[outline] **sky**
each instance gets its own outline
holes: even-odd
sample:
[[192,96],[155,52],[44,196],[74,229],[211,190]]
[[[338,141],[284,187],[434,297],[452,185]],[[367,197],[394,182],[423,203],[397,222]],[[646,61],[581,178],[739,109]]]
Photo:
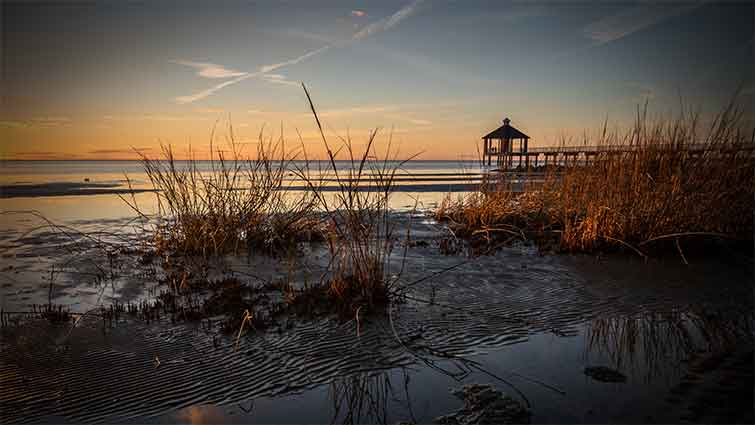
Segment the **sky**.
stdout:
[[207,155],[212,130],[220,142],[229,137],[231,123],[234,141],[252,151],[259,138],[284,138],[290,150],[303,145],[312,158],[325,152],[301,84],[306,84],[332,144],[350,136],[356,147],[363,146],[371,130],[379,127],[378,142],[385,146],[389,140],[399,155],[430,159],[473,159],[482,136],[500,125],[505,117],[531,137],[530,146],[548,146],[598,131],[606,121],[610,128],[626,129],[646,101],[652,117],[676,116],[684,105],[709,119],[737,94],[748,120],[755,114],[755,2],[543,2],[408,0],[351,1],[114,1],[2,2],[2,49],[0,107],[0,159],[132,159],[137,151],[150,156],[158,155],[161,144],[171,144],[177,152]]

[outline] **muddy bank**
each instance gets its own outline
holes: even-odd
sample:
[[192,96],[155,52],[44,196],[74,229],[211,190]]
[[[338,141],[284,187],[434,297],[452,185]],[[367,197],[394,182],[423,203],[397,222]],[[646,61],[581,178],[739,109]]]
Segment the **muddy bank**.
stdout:
[[[343,422],[350,418],[358,422],[430,421],[459,410],[463,403],[448,391],[465,383],[492,383],[518,402],[529,404],[534,422],[678,422],[683,416],[693,421],[733,417],[732,410],[717,412],[700,408],[720,394],[741,394],[752,386],[752,370],[742,362],[752,350],[752,269],[714,263],[645,262],[631,257],[541,256],[533,247],[517,246],[475,259],[441,254],[437,244],[443,228],[421,216],[402,215],[397,218],[413,232],[406,259],[397,254],[391,265],[408,287],[407,298],[390,309],[390,315],[348,320],[326,317],[290,321],[264,332],[251,331],[237,341],[235,335],[223,335],[206,323],[172,323],[165,318],[153,324],[127,316],[108,327],[95,313],[82,317],[75,327],[28,319],[3,328],[0,349],[2,420],[10,422],[187,422],[196,417],[213,417],[215,422]],[[73,244],[65,257],[54,249],[62,243],[52,232],[25,242],[16,241],[14,268],[4,271],[3,302],[19,309],[48,300],[46,280],[19,282],[45,270],[31,254],[45,253],[48,263],[61,267],[53,299],[80,313],[105,302],[149,299],[154,293],[154,276],[141,275],[128,255],[118,256],[116,272],[98,283],[82,273],[110,265],[95,245]],[[326,250],[314,244],[302,252],[293,275],[285,258],[246,256],[226,258],[224,268],[246,282],[287,278],[299,284],[316,279],[327,261]],[[585,375],[586,368],[607,368],[627,378],[608,382]],[[373,402],[360,407],[360,393]],[[291,402],[305,407],[291,413]]]

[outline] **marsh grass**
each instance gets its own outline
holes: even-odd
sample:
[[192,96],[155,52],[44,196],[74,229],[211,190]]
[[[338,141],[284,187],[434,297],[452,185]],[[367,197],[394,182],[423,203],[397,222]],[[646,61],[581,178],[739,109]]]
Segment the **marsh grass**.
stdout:
[[730,105],[719,115],[702,140],[698,116],[651,122],[646,111],[638,114],[634,128],[624,136],[604,130],[598,141],[592,144],[602,148],[597,157],[584,164],[552,168],[541,182],[526,183],[516,190],[504,177],[481,187],[480,191],[459,199],[447,198],[436,211],[437,218],[448,222],[454,232],[480,243],[510,239],[516,240],[531,239],[544,247],[567,251],[595,252],[606,249],[621,248],[646,256],[654,250],[677,252],[686,263],[681,243],[704,239],[717,238],[752,241],[755,167],[754,140],[742,131],[742,113]]
[[[245,159],[229,125],[227,150],[216,149],[211,136],[209,170],[192,157],[186,161],[178,161],[170,146],[163,146],[161,159],[142,157],[142,163],[157,196],[157,217],[149,217],[141,212],[134,197],[123,199],[147,222],[152,223],[154,256],[160,258],[166,284],[175,298],[162,300],[172,313],[177,309],[175,300],[204,291],[205,302],[188,305],[191,318],[196,311],[205,316],[227,313],[226,330],[237,329],[240,336],[245,330],[268,327],[276,319],[290,315],[326,314],[335,313],[344,318],[360,320],[362,316],[385,307],[398,292],[400,270],[393,274],[389,266],[396,238],[389,201],[397,174],[406,161],[398,161],[389,139],[386,151],[378,153],[376,147],[377,130],[371,132],[365,145],[357,147],[349,137],[340,139],[340,147],[334,150],[324,133],[320,120],[307,90],[303,87],[327,152],[325,161],[309,161],[303,139],[299,150],[287,151],[282,137],[276,141],[260,135],[254,159]],[[330,257],[318,282],[284,281],[258,288],[236,283],[215,288],[208,278],[212,264],[227,255],[241,252],[286,255],[294,268],[298,242],[306,241],[323,242]],[[268,297],[270,291],[278,292],[281,303]],[[345,156],[347,161],[336,160]]]
[[[171,146],[162,146],[162,158],[154,159],[142,154],[142,163],[156,194],[158,207],[157,224],[154,233],[154,244],[158,254],[173,253],[207,257],[239,252],[244,249],[257,250],[269,253],[284,251],[297,241],[319,238],[317,220],[313,215],[314,199],[309,192],[289,192],[285,189],[292,183],[286,178],[296,157],[296,151],[286,151],[283,140],[266,139],[260,134],[254,159],[246,159],[234,139],[232,127],[229,128],[228,150],[217,149],[213,144],[214,130],[210,145],[210,171],[202,171],[193,156],[186,162],[177,161]],[[143,217],[134,199],[121,198]]]
[[[324,212],[328,229],[327,244],[330,255],[329,274],[322,286],[314,286],[301,293],[289,293],[292,302],[320,292],[344,314],[355,315],[360,311],[366,313],[378,307],[387,305],[390,297],[397,287],[401,270],[391,276],[389,272],[389,264],[396,236],[389,203],[396,176],[405,162],[397,160],[397,152],[393,151],[390,138],[382,160],[378,159],[375,145],[378,129],[371,132],[363,150],[358,151],[350,138],[341,138],[341,146],[335,150],[325,136],[320,120],[307,89],[303,86],[327,153],[326,164],[315,177],[304,168],[299,168],[296,173],[304,182],[316,199],[318,207]],[[320,191],[325,181],[324,175],[335,184],[335,190],[331,192]],[[346,166],[337,165],[336,158],[342,153],[346,158]]]

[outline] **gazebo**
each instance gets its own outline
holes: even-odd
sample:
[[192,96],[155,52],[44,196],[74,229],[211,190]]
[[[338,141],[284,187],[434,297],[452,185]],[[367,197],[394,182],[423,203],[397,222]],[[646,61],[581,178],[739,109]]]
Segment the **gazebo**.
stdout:
[[[511,165],[513,156],[517,154],[520,158],[527,153],[529,136],[528,136],[510,125],[510,118],[504,118],[502,126],[484,136],[483,166],[486,162],[489,167],[493,158],[496,157],[496,165],[506,167]],[[515,145],[518,140],[518,147]]]

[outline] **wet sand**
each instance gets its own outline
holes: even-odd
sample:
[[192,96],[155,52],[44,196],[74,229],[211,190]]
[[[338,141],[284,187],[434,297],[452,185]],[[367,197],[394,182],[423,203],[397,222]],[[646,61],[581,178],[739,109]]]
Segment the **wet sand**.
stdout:
[[[33,319],[2,328],[0,348],[2,422],[45,423],[74,422],[187,423],[200,419],[213,422],[246,423],[326,422],[355,418],[355,394],[366,394],[373,402],[360,407],[357,422],[429,421],[460,409],[461,401],[449,392],[465,383],[489,383],[530,407],[533,423],[613,422],[746,421],[752,417],[752,354],[753,268],[749,259],[699,261],[685,267],[677,258],[647,262],[631,257],[541,255],[533,248],[521,245],[471,260],[459,255],[443,256],[437,246],[443,228],[421,215],[396,214],[400,226],[411,226],[414,243],[409,249],[402,278],[407,284],[462,262],[457,268],[410,286],[410,300],[392,307],[389,317],[375,317],[358,324],[329,318],[292,321],[266,332],[250,332],[235,351],[235,339],[191,323],[147,323],[127,317],[108,328],[97,315],[84,316],[74,329]],[[84,239],[73,242],[53,231],[33,233],[26,241],[10,230],[4,239],[15,256],[2,258],[2,294],[5,311],[47,302],[48,284],[41,278],[53,263],[62,271],[54,283],[54,301],[81,313],[104,303],[144,300],[153,295],[154,284],[125,254],[111,265],[96,245]],[[247,279],[273,280],[289,273],[281,259],[255,256],[227,258],[227,267]],[[114,242],[139,243],[127,220],[95,221],[78,223],[79,228],[104,231]],[[307,246],[294,280],[300,283],[315,276],[327,260],[323,247]],[[604,382],[584,373],[587,367],[605,367],[626,377],[625,382]],[[95,280],[97,266],[111,266],[115,272],[107,280]],[[723,394],[729,401],[724,411],[710,408]],[[397,253],[392,270],[399,271],[402,261]]]

